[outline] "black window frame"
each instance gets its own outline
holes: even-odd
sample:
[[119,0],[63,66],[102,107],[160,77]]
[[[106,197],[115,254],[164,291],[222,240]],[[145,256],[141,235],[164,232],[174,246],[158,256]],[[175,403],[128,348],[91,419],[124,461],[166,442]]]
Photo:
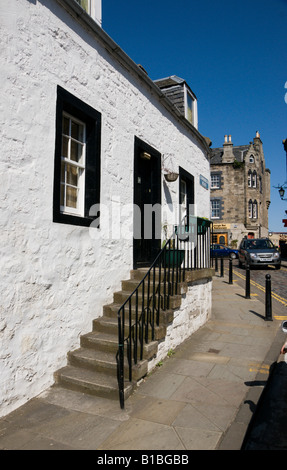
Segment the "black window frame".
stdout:
[[[82,226],[89,226],[94,219],[100,216],[99,212],[90,216],[90,210],[93,205],[100,203],[101,162],[101,113],[90,106],[61,87],[57,85],[56,122],[55,151],[54,168],[54,184],[53,207],[53,222]],[[60,211],[60,187],[61,165],[62,127],[62,117],[65,112],[84,122],[86,126],[86,156],[85,179],[85,185],[84,216],[64,213]]]

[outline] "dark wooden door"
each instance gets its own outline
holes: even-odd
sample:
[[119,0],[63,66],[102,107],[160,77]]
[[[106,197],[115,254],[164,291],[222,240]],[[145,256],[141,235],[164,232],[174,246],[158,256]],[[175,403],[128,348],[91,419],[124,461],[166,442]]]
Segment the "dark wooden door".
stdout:
[[140,140],[136,139],[135,144],[134,167],[134,203],[135,207],[134,212],[134,268],[141,267],[150,266],[159,252],[161,244],[160,236],[161,230],[161,154]]

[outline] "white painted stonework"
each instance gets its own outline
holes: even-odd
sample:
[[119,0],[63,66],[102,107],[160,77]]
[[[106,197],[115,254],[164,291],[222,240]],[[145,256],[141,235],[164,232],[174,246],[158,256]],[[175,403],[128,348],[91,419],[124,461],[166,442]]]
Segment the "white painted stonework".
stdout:
[[205,279],[203,282],[195,283],[188,287],[187,293],[182,296],[181,307],[174,312],[174,319],[167,329],[167,334],[165,340],[159,344],[157,356],[149,364],[149,370],[151,370],[163,359],[167,356],[168,352],[173,350],[189,337],[193,333],[206,323],[210,317],[211,313],[212,285],[211,279]]
[[[194,176],[196,212],[198,216],[210,218],[209,191],[200,185],[200,174],[209,180],[209,163],[206,149],[196,133],[192,133],[176,116],[172,115],[149,84],[149,79],[144,79],[115,54],[110,51],[98,34],[96,25],[83,27],[71,14],[68,7],[55,0],[1,0],[0,92],[1,96],[0,223],[1,251],[0,262],[1,284],[0,327],[0,416],[5,415],[42,391],[53,383],[53,373],[66,364],[66,352],[79,346],[79,335],[91,331],[92,320],[102,315],[102,306],[113,301],[113,293],[121,288],[121,280],[130,278],[130,271],[133,267],[133,240],[121,237],[112,238],[109,227],[102,222],[100,238],[97,229],[53,223],[53,200],[56,94],[58,84],[102,114],[101,139],[101,203],[120,208],[133,202],[133,160],[135,135],[165,156],[173,156],[174,171],[181,165]],[[199,315],[194,324],[192,316],[186,317],[190,306],[187,302],[183,309],[184,323],[178,326],[176,317],[173,329],[169,333],[171,347],[185,337],[182,330],[191,332],[205,320],[207,314]],[[206,313],[210,308],[211,287],[209,283],[196,287],[197,295],[193,297],[194,309],[204,308]],[[162,178],[162,203],[178,204],[178,183],[166,184]],[[172,213],[167,210],[167,218],[171,218]],[[132,225],[132,213],[127,221]]]

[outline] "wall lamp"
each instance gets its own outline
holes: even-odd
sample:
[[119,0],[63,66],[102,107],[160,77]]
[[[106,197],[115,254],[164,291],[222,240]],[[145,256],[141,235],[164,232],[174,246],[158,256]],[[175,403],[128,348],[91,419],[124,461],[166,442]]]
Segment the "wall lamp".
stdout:
[[285,190],[282,185],[279,189],[278,189],[281,200],[287,200],[285,197],[284,199]]

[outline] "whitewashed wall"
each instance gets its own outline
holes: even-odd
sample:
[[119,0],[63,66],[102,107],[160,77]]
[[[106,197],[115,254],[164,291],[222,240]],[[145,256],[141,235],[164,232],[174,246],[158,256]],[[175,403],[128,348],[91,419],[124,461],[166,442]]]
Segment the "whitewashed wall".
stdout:
[[[185,127],[169,114],[145,83],[122,66],[89,32],[84,30],[56,1],[50,0],[1,0],[0,94],[1,114],[0,202],[1,206],[0,229],[1,251],[0,262],[1,284],[0,329],[0,416],[8,413],[52,384],[54,371],[66,364],[66,352],[79,346],[79,336],[91,330],[92,319],[102,315],[102,306],[112,301],[114,291],[119,290],[121,281],[128,278],[132,263],[132,240],[112,240],[108,237],[95,240],[92,229],[52,223],[55,132],[56,90],[58,84],[94,108],[102,114],[101,175],[101,203],[108,205],[113,201],[121,205],[133,202],[133,164],[135,135],[165,155],[177,155],[176,170],[179,164],[194,175],[197,214],[209,218],[209,192],[199,185],[199,174],[209,178],[209,164],[202,149]],[[178,183],[162,188],[163,204],[168,191],[174,203],[178,198]]]
[[163,359],[167,356],[168,352],[173,350],[182,343],[209,320],[211,316],[212,283],[212,279],[204,279],[199,282],[195,282],[188,286],[187,292],[182,297],[182,302],[180,308],[174,311],[174,318],[172,323],[168,326],[165,340],[159,343],[157,355],[154,359],[149,362],[149,370],[151,370]]

